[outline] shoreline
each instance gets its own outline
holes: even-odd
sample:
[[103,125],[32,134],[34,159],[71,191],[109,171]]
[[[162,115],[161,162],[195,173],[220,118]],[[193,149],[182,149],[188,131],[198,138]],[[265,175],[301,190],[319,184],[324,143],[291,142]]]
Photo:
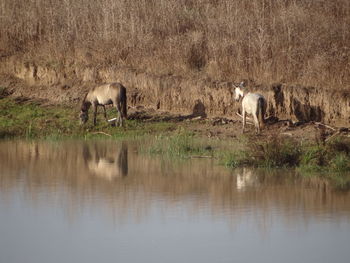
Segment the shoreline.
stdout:
[[[0,139],[42,139],[47,140],[80,139],[88,140],[95,139],[130,140],[139,140],[144,139],[149,143],[141,149],[145,153],[165,156],[171,158],[215,158],[219,164],[234,168],[243,166],[269,168],[294,168],[306,174],[316,174],[320,176],[333,177],[338,181],[346,180],[342,183],[345,188],[350,187],[350,179],[346,179],[350,173],[350,139],[348,134],[336,136],[327,141],[317,140],[317,133],[311,134],[311,130],[316,129],[306,124],[287,132],[284,125],[276,126],[276,124],[268,125],[263,131],[261,135],[255,135],[254,130],[251,126],[246,134],[241,134],[241,124],[238,120],[218,119],[210,119],[199,117],[174,115],[130,109],[130,114],[125,127],[112,127],[104,121],[102,114],[98,114],[98,125],[93,127],[91,119],[84,125],[79,125],[77,108],[58,105],[45,105],[35,101],[5,97],[0,99],[0,109],[2,113],[0,117]],[[108,109],[108,117],[116,113],[114,109]]]

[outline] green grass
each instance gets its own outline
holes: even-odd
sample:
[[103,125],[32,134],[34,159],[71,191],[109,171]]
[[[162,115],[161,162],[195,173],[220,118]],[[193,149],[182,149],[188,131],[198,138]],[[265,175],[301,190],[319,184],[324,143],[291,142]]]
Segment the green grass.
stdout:
[[234,168],[246,166],[250,166],[249,163],[250,163],[249,158],[247,155],[246,149],[244,147],[244,142],[240,141],[238,141],[229,148],[224,149],[216,152],[214,153],[215,157],[219,160],[219,164],[223,165],[230,168]]
[[177,157],[181,158],[196,157],[213,157],[214,150],[212,145],[202,139],[197,137],[193,134],[181,131],[180,130],[178,134],[168,135],[167,136],[161,135],[155,137],[151,143],[147,146],[143,148],[143,152],[151,154],[157,154],[169,157]]
[[320,172],[345,173],[350,172],[350,140],[346,138],[342,138],[331,142],[326,145],[309,145],[304,148],[302,153],[300,162],[299,167],[300,170],[306,172]]
[[347,155],[340,153],[342,154],[338,154],[333,158],[331,159],[330,164],[330,169],[335,172],[339,173],[346,172],[350,171],[350,157]]
[[33,138],[40,137],[44,137],[51,134],[70,134],[71,128],[77,129],[72,124],[68,124],[67,118],[70,118],[71,113],[68,109],[61,107],[40,107],[37,103],[21,102],[16,102],[14,99],[4,98],[0,100],[0,109],[1,113],[0,118],[0,138],[17,137]]
[[[79,113],[79,109],[70,107],[58,106],[44,106],[34,102],[20,102],[10,98],[0,98],[0,139],[11,138],[44,139],[75,138],[107,138],[111,137],[115,139],[130,138],[135,138],[155,133],[165,133],[170,130],[175,129],[175,123],[159,122],[155,123],[149,122],[144,122],[136,120],[127,120],[124,127],[113,127],[105,122],[102,114],[98,114],[98,124],[95,128],[92,124],[91,115],[88,122],[84,125],[80,125],[78,117]],[[108,111],[108,116],[116,116],[116,111],[113,109]]]

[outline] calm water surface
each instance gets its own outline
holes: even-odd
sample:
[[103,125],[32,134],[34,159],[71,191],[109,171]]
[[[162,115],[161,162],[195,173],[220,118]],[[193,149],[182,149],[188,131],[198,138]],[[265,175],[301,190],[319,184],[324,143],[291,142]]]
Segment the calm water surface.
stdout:
[[302,178],[285,171],[264,172],[250,169],[230,170],[217,165],[214,160],[171,161],[139,154],[137,144],[106,141],[90,142],[33,142],[14,141],[0,143],[0,263],[81,262],[285,262],[350,262],[350,193],[333,191],[327,181],[314,178]]

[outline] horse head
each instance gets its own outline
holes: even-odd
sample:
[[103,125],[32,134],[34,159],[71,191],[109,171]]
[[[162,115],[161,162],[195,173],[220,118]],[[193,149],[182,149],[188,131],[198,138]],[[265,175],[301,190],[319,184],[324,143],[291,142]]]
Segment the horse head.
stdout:
[[91,103],[90,102],[85,100],[85,97],[83,101],[84,102],[82,102],[80,114],[79,116],[81,124],[83,124],[87,122],[88,120],[88,112],[91,105]]
[[235,89],[235,100],[238,101],[239,101],[240,97],[243,97],[244,95],[243,91],[244,87],[244,82],[241,82],[238,86],[234,85]]
[[80,117],[80,122],[81,124],[85,124],[88,120],[88,112],[86,111],[81,110],[80,112],[79,119]]

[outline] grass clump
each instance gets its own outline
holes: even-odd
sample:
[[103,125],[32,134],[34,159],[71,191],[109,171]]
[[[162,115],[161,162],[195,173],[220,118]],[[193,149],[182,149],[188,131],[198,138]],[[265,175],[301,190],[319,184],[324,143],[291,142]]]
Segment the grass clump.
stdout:
[[326,164],[326,148],[319,145],[315,145],[317,146],[308,146],[308,147],[304,149],[303,154],[300,161],[300,168],[305,171],[309,172],[316,171],[321,171],[323,166],[327,165]]
[[193,157],[204,157],[213,156],[213,147],[205,143],[201,140],[190,133],[182,132],[175,135],[165,136],[161,135],[155,137],[155,139],[151,144],[145,151],[151,154],[159,154],[170,157],[178,157],[182,158]]
[[247,163],[248,163],[254,166],[263,167],[296,167],[299,163],[302,151],[301,150],[301,145],[290,140],[283,140],[278,137],[273,137],[273,138],[263,142],[254,142],[247,145]]
[[285,167],[294,167],[298,165],[300,160],[300,157],[302,153],[300,144],[296,144],[292,141],[286,141],[281,139],[277,137],[275,137],[266,141],[259,141],[251,142],[254,140],[242,141],[241,146],[237,145],[234,149],[227,151],[223,152],[217,156],[219,159],[221,164],[225,165],[225,166],[234,168],[244,166],[250,166],[270,168]]
[[331,159],[329,168],[333,171],[339,173],[346,172],[350,171],[350,158],[349,156],[342,153],[339,154],[338,154],[332,159]]
[[348,139],[344,138],[331,142],[325,145],[313,145],[315,144],[303,145],[302,143],[291,140],[282,139],[277,136],[266,141],[262,141],[246,143],[245,149],[243,153],[234,153],[228,156],[225,162],[228,166],[233,166],[233,167],[245,165],[260,167],[276,168],[279,167],[297,167],[304,171],[318,172],[323,171],[341,173],[350,171],[350,142]]
[[220,164],[224,165],[227,167],[231,168],[235,168],[243,166],[248,164],[248,159],[246,153],[243,151],[238,151],[236,152],[225,152],[221,154],[219,158],[220,160]]
[[331,142],[325,145],[309,146],[305,148],[303,153],[302,158],[300,165],[301,170],[308,172],[332,172],[339,173],[350,172],[350,142],[347,138],[343,138]]

